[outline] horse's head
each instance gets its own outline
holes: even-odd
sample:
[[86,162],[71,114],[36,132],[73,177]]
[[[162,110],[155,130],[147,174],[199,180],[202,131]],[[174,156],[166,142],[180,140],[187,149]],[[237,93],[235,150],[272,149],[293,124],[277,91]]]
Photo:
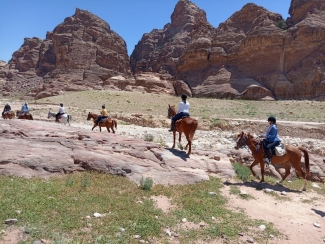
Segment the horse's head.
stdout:
[[87,120],[90,120],[92,118],[92,114],[93,113],[89,112],[87,118]]
[[173,117],[176,113],[175,105],[172,105],[172,106],[168,104],[168,116],[166,117],[170,118]]
[[242,147],[246,146],[246,144],[248,137],[246,134],[247,133],[242,132],[240,133],[236,136],[237,140],[236,138],[236,144],[235,149],[237,150]]
[[48,119],[52,117],[52,115],[49,109],[48,115]]

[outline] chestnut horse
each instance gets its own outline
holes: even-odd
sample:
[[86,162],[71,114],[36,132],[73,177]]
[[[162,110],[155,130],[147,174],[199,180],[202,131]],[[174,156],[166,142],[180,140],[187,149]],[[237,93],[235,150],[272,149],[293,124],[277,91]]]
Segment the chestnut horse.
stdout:
[[[286,154],[282,156],[272,156],[271,163],[274,164],[284,164],[285,170],[285,174],[280,182],[281,184],[290,173],[290,166],[292,165],[295,169],[297,173],[303,177],[304,181],[304,186],[302,190],[305,191],[307,183],[306,179],[306,175],[310,175],[309,162],[309,157],[308,153],[306,149],[302,147],[296,147],[289,145],[285,145]],[[253,135],[242,132],[242,133],[238,134],[238,138],[235,149],[238,149],[247,145],[251,152],[254,159],[254,162],[251,164],[250,169],[253,175],[253,176],[257,177],[252,168],[259,163],[261,168],[261,175],[262,177],[260,182],[264,182],[264,169],[265,163],[262,161],[265,156],[263,145],[263,140],[255,139]],[[305,164],[306,174],[301,167],[301,152],[303,152],[305,160]]]
[[29,112],[25,113],[18,110],[16,111],[16,115],[18,118],[19,119],[33,120],[33,118],[31,114]]
[[8,111],[4,113],[2,117],[4,118],[2,119],[14,119],[15,118],[15,114],[14,111]]
[[[98,125],[101,133],[101,127],[106,127],[108,132],[110,133],[110,129],[112,129],[112,132],[115,133],[114,128],[114,126],[116,130],[117,128],[117,124],[116,120],[110,118],[106,118],[103,122],[98,123]],[[87,115],[87,120],[93,119],[94,122],[100,115],[89,112],[88,117]],[[96,127],[97,127],[96,123],[94,123],[92,130]]]
[[[198,126],[198,121],[195,119],[188,117],[186,117],[176,121],[175,126],[175,128],[173,132],[173,144],[172,148],[175,148],[175,144],[176,132],[179,132],[179,142],[181,145],[181,137],[182,133],[184,133],[188,142],[185,148],[186,151],[188,146],[189,148],[187,155],[189,156],[191,153],[192,141],[196,130]],[[168,105],[168,118],[172,118],[176,114],[176,110],[175,105]],[[182,145],[181,148],[182,150]]]

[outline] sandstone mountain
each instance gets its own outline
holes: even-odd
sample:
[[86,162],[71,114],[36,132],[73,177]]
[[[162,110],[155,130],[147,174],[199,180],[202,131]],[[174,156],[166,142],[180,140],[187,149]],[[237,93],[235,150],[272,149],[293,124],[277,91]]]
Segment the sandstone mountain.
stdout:
[[0,64],[0,87],[3,95],[19,94],[24,93],[26,98],[40,98],[59,94],[62,91],[71,91],[89,89],[114,89],[173,94],[185,93],[189,95],[219,98],[264,99],[325,99],[325,2],[321,0],[292,0],[289,12],[290,18],[283,20],[282,16],[251,3],[247,4],[215,29],[207,20],[206,13],[189,0],[179,0],[171,16],[171,23],[167,23],[162,30],[155,29],[151,32],[144,34],[129,58],[125,42],[119,35],[112,31],[107,23],[98,17],[86,11],[77,9],[73,16],[67,18],[52,31],[48,32],[45,41],[38,38],[27,38],[19,50],[15,52],[8,64]]
[[273,13],[254,4],[248,4],[215,29],[208,23],[204,12],[188,0],[179,0],[171,17],[171,24],[167,24],[163,30],[154,30],[150,33],[144,35],[131,55],[131,65],[134,73],[145,72],[168,73],[176,80],[184,81],[190,89],[191,95],[224,98],[263,99],[323,99],[325,94],[325,48],[325,2],[321,0],[292,0],[290,10],[291,17],[285,22],[279,14]]

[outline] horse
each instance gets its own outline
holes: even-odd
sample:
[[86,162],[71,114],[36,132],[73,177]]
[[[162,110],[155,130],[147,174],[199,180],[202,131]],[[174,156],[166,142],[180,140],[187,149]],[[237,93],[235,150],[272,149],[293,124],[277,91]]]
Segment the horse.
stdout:
[[[175,126],[173,133],[173,144],[172,148],[175,148],[175,144],[176,132],[179,132],[179,142],[181,145],[181,137],[182,133],[184,133],[188,142],[185,148],[186,151],[189,146],[189,149],[187,155],[189,156],[191,153],[192,141],[196,130],[198,126],[198,121],[195,119],[188,117],[186,117],[176,121]],[[172,118],[176,114],[176,110],[175,105],[168,105],[168,118]],[[182,150],[182,145],[181,148]]]
[[[116,130],[117,128],[117,124],[116,120],[110,118],[106,118],[103,122],[99,122],[98,125],[101,133],[101,127],[106,127],[108,132],[109,133],[110,133],[110,129],[112,129],[112,132],[115,134],[114,126]],[[93,119],[94,122],[100,115],[93,113],[89,112],[87,118],[87,120]],[[92,130],[96,127],[97,127],[96,123],[94,123]]]
[[17,109],[16,114],[17,118],[20,119],[33,120],[33,119],[32,115],[28,112],[24,113],[26,112],[22,112],[18,110]]
[[[70,127],[70,122],[72,118],[72,116],[68,114],[62,114],[64,115],[60,115],[58,121],[60,123],[64,123],[65,125],[67,122]],[[48,119],[52,117],[56,118],[56,113],[49,111],[48,114]]]
[[[306,175],[310,175],[309,162],[309,157],[308,153],[306,149],[302,147],[295,147],[291,145],[285,145],[286,153],[282,156],[272,156],[271,163],[274,164],[284,164],[285,169],[285,173],[282,177],[282,179],[277,183],[281,184],[290,173],[290,166],[292,165],[295,169],[298,174],[303,177],[304,181],[304,186],[302,190],[306,192],[306,187],[307,183],[306,179]],[[265,157],[265,153],[263,147],[263,140],[255,139],[253,135],[242,132],[236,136],[238,139],[236,143],[235,149],[238,149],[247,145],[251,152],[254,160],[250,167],[251,173],[252,171],[253,176],[257,178],[252,168],[259,163],[261,168],[261,174],[262,178],[261,178],[260,182],[264,182],[264,167],[265,165],[263,159]],[[305,164],[306,174],[301,167],[301,152],[303,152],[305,160]]]
[[14,111],[8,111],[6,112],[2,115],[3,119],[14,119],[15,118],[15,114]]

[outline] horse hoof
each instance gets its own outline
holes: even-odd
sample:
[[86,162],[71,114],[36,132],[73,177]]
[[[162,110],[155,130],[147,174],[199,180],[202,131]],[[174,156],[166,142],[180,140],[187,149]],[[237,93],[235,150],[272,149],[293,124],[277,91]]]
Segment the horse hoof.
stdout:
[[303,188],[302,191],[306,191],[306,188]]
[[255,178],[259,180],[260,180],[260,177],[257,175],[255,175]]

